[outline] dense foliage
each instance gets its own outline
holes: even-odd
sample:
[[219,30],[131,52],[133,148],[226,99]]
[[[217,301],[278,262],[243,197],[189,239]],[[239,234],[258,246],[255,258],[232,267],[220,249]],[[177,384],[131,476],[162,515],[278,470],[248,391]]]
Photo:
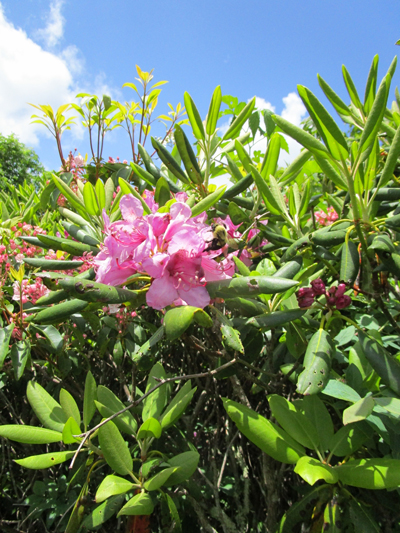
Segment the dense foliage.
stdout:
[[[273,113],[255,109],[255,98],[246,104],[215,89],[206,119],[202,121],[191,95],[159,119],[167,125],[163,139],[149,136],[162,82],[152,85],[153,75],[138,68],[138,84],[125,84],[139,95],[139,104],[82,94],[80,104],[65,105],[55,112],[48,106],[37,106],[42,115],[33,117],[47,126],[56,139],[62,169],[35,187],[26,183],[1,197],[1,304],[0,345],[1,527],[6,531],[68,531],[187,532],[400,531],[399,505],[400,317],[400,207],[400,96],[387,108],[395,59],[378,87],[378,57],[374,57],[362,101],[345,66],[342,73],[351,102],[348,106],[320,76],[320,87],[348,129],[346,134],[312,92],[301,85],[297,89],[310,117],[300,129]],[[85,121],[93,153],[90,162],[71,152],[65,159],[61,135],[71,122],[73,109]],[[133,161],[124,163],[102,157],[108,130],[124,126],[131,141]],[[286,169],[279,168],[279,154],[288,147],[284,134],[301,143],[302,152]],[[228,129],[222,134],[216,124],[225,115],[232,116]],[[216,187],[211,180],[224,174],[230,184]],[[265,153],[256,148],[260,137],[266,141]]]
[[25,180],[29,182],[35,182],[44,173],[44,168],[34,150],[27,147],[17,139],[15,135],[4,136],[0,133],[0,189],[7,189],[7,184],[13,186],[20,184],[22,185]]

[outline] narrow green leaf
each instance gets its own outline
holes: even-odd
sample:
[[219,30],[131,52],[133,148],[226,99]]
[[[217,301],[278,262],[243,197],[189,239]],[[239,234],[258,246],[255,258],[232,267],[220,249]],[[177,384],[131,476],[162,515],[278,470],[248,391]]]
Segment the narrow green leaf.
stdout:
[[95,189],[97,200],[99,206],[100,212],[101,213],[103,209],[106,205],[106,196],[105,187],[103,181],[99,178],[96,182]]
[[80,441],[81,439],[74,436],[80,435],[81,431],[80,427],[79,427],[74,418],[70,417],[64,426],[62,434],[62,439],[64,444],[73,444]]
[[252,171],[251,167],[252,163],[252,161],[249,155],[244,147],[239,140],[240,139],[235,139],[234,143],[235,145],[235,149],[239,158],[239,159],[247,173],[251,173]]
[[164,164],[171,173],[178,179],[183,183],[188,184],[190,183],[188,177],[177,162],[176,160],[162,144],[155,139],[156,138],[151,137],[151,142],[159,157]]
[[211,297],[232,298],[238,296],[246,297],[247,296],[253,297],[262,294],[274,294],[284,292],[299,283],[292,280],[282,278],[265,276],[260,276],[254,277],[250,276],[248,277],[240,277],[219,281],[208,282],[206,287]]
[[361,429],[358,422],[342,427],[332,438],[329,445],[329,449],[331,453],[338,457],[343,457],[351,454],[358,450],[369,437]]
[[[167,402],[167,385],[163,385],[159,387],[143,401],[142,418],[144,422],[149,418],[158,418],[161,414]],[[150,371],[147,382],[145,391],[146,393],[154,387],[159,384],[159,380],[166,379],[166,373],[161,363],[157,362]]]
[[332,419],[325,405],[317,395],[309,395],[303,397],[302,403],[302,407],[305,415],[312,423],[317,430],[320,442],[320,449],[323,453],[329,448],[329,444],[334,434],[334,428]]
[[356,88],[352,79],[350,75],[345,66],[346,65],[342,65],[342,72],[347,91],[354,106],[360,110],[362,113],[363,111],[363,107],[357,92]]
[[192,217],[196,216],[208,210],[218,202],[221,197],[222,197],[226,190],[226,185],[224,185],[219,187],[213,192],[196,204],[191,208],[192,213]]
[[[318,81],[321,88],[330,102],[337,112],[342,119],[343,120],[347,119],[348,122],[351,115],[351,113],[349,108],[333,90],[318,73]],[[351,123],[353,121],[350,119]]]
[[194,136],[199,140],[205,140],[205,133],[203,123],[201,119],[200,115],[189,93],[185,92],[184,95],[184,101],[186,110],[193,132]]
[[343,244],[341,257],[340,276],[340,280],[347,284],[353,284],[357,277],[359,269],[360,264],[360,260],[357,245],[353,241],[349,240],[348,242]]
[[74,299],[53,306],[38,312],[34,317],[34,322],[41,324],[57,324],[69,318],[72,314],[79,313],[85,309],[88,305],[88,303],[81,300]]
[[364,98],[364,110],[367,115],[370,113],[375,97],[377,78],[379,55],[375,55],[372,62],[368,76],[366,86]]
[[244,354],[244,348],[240,338],[240,333],[235,329],[231,326],[226,324],[222,324],[221,327],[222,341],[226,349],[230,349],[229,348],[240,353]]
[[400,485],[400,460],[386,458],[378,459],[373,458],[369,459],[352,460],[338,466],[335,469],[341,482],[348,485],[371,490],[394,489]]
[[38,470],[43,469],[49,468],[67,461],[73,457],[76,451],[62,451],[64,452],[47,453],[45,454],[27,457],[19,460],[15,460],[16,463],[25,468]]
[[222,99],[222,95],[220,86],[217,86],[212,96],[207,117],[206,124],[206,131],[208,135],[212,135],[215,131]]
[[234,139],[239,136],[240,133],[243,126],[254,110],[256,98],[255,100],[255,96],[243,109],[230,125],[228,129],[223,136],[222,140]]
[[16,380],[19,380],[22,376],[24,371],[31,352],[30,344],[28,340],[22,340],[12,345],[10,353],[12,363],[15,377]]
[[[120,411],[126,407],[123,403],[111,390],[104,386],[100,385],[97,388],[97,395],[98,403],[95,404],[99,408],[99,405],[103,405],[106,409],[108,414],[105,415],[103,411],[99,409],[102,415],[107,417]],[[132,434],[136,433],[137,427],[137,422],[129,410],[127,410],[116,418],[114,422],[120,430]],[[120,421],[124,425],[120,426]]]
[[189,451],[177,455],[168,460],[168,464],[172,467],[177,467],[178,469],[170,476],[165,484],[166,486],[170,486],[182,483],[191,477],[196,470],[200,457],[199,453],[196,451]]
[[328,333],[324,329],[320,329],[312,337],[308,345],[303,364],[305,368],[298,378],[297,389],[299,393],[304,395],[315,394],[323,390],[329,379],[329,374],[331,366],[331,356],[333,348],[333,343]]
[[372,412],[374,407],[374,400],[372,396],[367,396],[361,399],[357,402],[343,411],[343,423],[344,425],[366,419]]
[[97,399],[97,387],[96,382],[90,370],[86,375],[85,384],[84,394],[83,411],[83,419],[85,432],[96,410],[95,400]]
[[193,396],[197,389],[197,387],[191,389],[191,382],[189,379],[184,385],[178,392],[174,397],[165,410],[160,419],[162,430],[170,426],[176,422],[181,416],[190,402]]
[[0,436],[11,440],[17,442],[28,444],[48,444],[56,442],[61,442],[62,438],[62,433],[48,429],[38,427],[22,425],[0,425]]
[[386,185],[393,177],[393,173],[398,161],[400,154],[400,126],[398,126],[395,136],[391,144],[385,164],[383,169],[378,183],[377,188],[380,189]]
[[[271,213],[277,215],[281,215],[282,211],[266,182],[257,169],[254,165],[251,165],[251,171],[255,182],[258,189],[261,194],[266,206]],[[286,205],[285,207],[284,213],[286,213]]]

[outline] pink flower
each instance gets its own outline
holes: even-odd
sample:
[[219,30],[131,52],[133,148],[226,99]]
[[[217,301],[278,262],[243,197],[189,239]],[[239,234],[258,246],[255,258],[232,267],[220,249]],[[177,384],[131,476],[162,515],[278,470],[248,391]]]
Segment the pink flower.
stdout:
[[318,223],[323,226],[327,226],[332,224],[332,223],[338,219],[338,215],[332,206],[328,208],[327,213],[321,210],[316,212],[315,213],[315,218]]
[[321,278],[319,278],[317,279],[312,281],[311,284],[313,290],[316,295],[321,295],[325,294],[326,288]]

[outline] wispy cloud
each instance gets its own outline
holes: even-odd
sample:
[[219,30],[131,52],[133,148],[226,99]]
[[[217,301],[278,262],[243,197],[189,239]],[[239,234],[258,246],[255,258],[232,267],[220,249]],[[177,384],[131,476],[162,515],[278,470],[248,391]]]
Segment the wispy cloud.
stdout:
[[62,8],[65,0],[54,0],[50,5],[50,10],[46,18],[46,25],[44,28],[37,30],[36,35],[37,39],[44,43],[45,46],[50,49],[54,48],[61,40],[64,34],[64,29],[65,19],[62,14]]

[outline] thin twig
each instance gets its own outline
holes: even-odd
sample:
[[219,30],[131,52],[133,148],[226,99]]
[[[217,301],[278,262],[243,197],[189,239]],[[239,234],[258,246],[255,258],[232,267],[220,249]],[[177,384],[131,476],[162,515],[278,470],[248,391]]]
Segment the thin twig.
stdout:
[[225,369],[231,366],[237,362],[237,358],[235,358],[216,369],[205,372],[188,375],[177,376],[165,379],[160,379],[158,384],[156,385],[138,399],[129,403],[129,405],[105,419],[94,427],[86,432],[79,435],[75,435],[73,436],[82,439],[72,459],[69,469],[72,469],[76,459],[86,441],[94,432],[107,423],[133,407],[136,407],[156,390],[163,385],[172,382],[205,377],[212,376]]

